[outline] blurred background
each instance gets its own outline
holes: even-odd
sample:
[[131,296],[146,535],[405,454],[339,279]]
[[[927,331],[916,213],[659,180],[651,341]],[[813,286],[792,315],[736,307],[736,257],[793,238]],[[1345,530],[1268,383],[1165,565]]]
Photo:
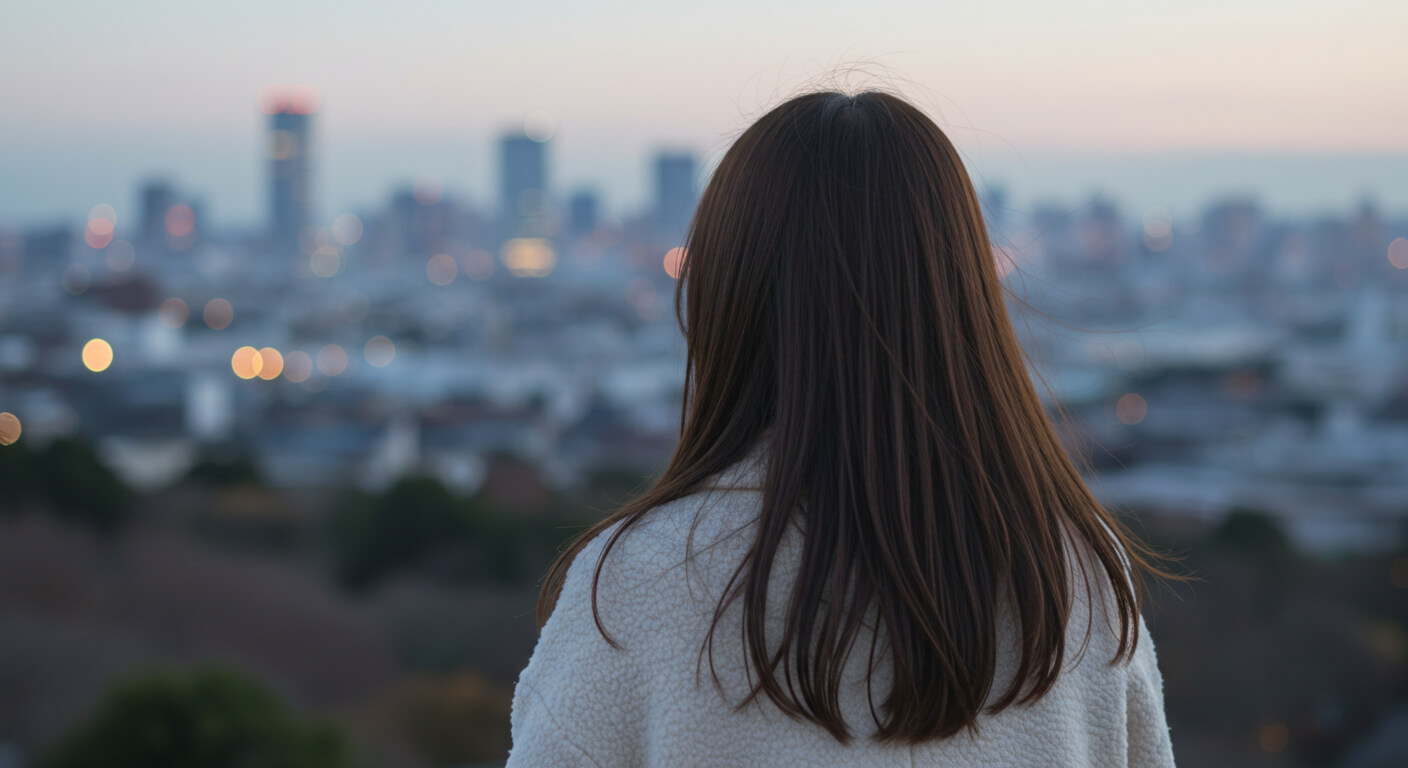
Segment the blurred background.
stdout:
[[1156,591],[1148,611],[1165,678],[1168,714],[1180,765],[1392,767],[1408,764],[1408,40],[1408,6],[1391,2],[988,3],[947,10],[934,3],[714,2],[706,9],[618,3],[52,2],[7,5],[0,22],[0,767],[117,765],[500,766],[507,751],[511,686],[533,647],[536,583],[564,540],[643,488],[668,459],[677,436],[684,348],[670,307],[681,238],[713,163],[751,120],[803,87],[880,85],[901,91],[932,115],[960,148],[983,203],[1014,320],[1071,452],[1092,462],[1091,488],[1156,543],[1182,555],[1197,582]]

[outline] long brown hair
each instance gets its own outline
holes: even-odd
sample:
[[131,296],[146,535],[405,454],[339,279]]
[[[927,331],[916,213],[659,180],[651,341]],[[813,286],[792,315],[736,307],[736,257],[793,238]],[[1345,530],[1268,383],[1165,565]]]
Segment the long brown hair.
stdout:
[[[596,566],[591,599],[599,631],[615,646],[596,613],[597,584],[605,558],[621,535],[655,507],[698,491],[703,482],[745,456],[766,429],[770,437],[757,534],[717,607],[709,641],[726,606],[741,596],[748,658],[759,679],[740,708],[763,692],[787,714],[818,723],[844,744],[851,736],[837,703],[843,665],[869,606],[876,608],[895,673],[875,738],[914,744],[973,728],[994,685],[999,644],[997,606],[1005,594],[1019,623],[1021,655],[1014,680],[987,711],[1034,701],[1051,689],[1061,669],[1073,599],[1067,545],[1085,543],[1113,590],[1119,625],[1115,663],[1134,654],[1146,574],[1163,575],[1159,559],[1094,498],[1057,438],[1024,366],[1025,354],[1012,329],[977,196],[956,150],[934,121],[899,96],[874,90],[851,95],[830,91],[805,93],[774,108],[740,134],[711,176],[687,235],[674,309],[688,346],[680,441],[664,473],[645,493],[577,537],[549,569],[537,606],[540,627],[551,614],[569,566],[588,541],[620,521]],[[763,634],[769,574],[793,514],[801,508],[805,526],[803,549],[778,652],[770,653]]]

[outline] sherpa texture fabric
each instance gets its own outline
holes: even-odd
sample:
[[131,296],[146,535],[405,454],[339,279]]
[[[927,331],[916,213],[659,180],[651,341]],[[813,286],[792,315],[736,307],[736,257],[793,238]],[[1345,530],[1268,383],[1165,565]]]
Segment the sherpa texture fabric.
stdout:
[[[612,648],[598,631],[590,603],[593,571],[612,528],[593,540],[571,564],[560,598],[515,686],[511,717],[512,748],[506,768],[824,766],[887,767],[1112,766],[1174,766],[1154,645],[1142,618],[1136,654],[1131,662],[1110,666],[1118,642],[1109,620],[1113,599],[1094,607],[1079,598],[1068,628],[1068,648],[1062,673],[1053,689],[1036,703],[981,717],[976,737],[967,733],[919,746],[882,745],[867,738],[875,730],[864,680],[871,637],[864,629],[847,664],[840,704],[854,739],[842,746],[818,725],[788,718],[763,694],[742,711],[733,711],[752,679],[741,642],[741,599],[734,602],[720,621],[713,648],[713,665],[724,691],[717,690],[703,642],[723,588],[747,549],[758,514],[765,467],[761,441],[744,459],[713,478],[706,489],[653,510],[619,539],[602,570],[598,598],[602,625],[623,648]],[[768,642],[775,648],[791,582],[786,576],[800,553],[801,529],[794,524],[780,551],[770,584]],[[1004,690],[1019,658],[1015,641],[1000,650],[993,699]],[[871,696],[878,713],[891,671],[879,649]],[[1011,616],[1003,614],[1004,637],[1015,638]]]

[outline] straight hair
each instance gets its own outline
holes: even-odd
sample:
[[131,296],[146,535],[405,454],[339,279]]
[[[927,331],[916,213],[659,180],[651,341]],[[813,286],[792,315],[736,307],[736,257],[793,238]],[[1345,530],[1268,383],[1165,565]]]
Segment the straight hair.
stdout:
[[[768,111],[737,138],[712,174],[685,237],[685,255],[675,292],[675,314],[688,346],[679,442],[664,472],[645,492],[576,537],[549,568],[537,602],[539,627],[550,617],[569,567],[586,544],[619,521],[594,569],[591,603],[599,632],[615,647],[597,611],[597,587],[605,559],[621,535],[656,507],[699,491],[708,479],[745,457],[765,430],[770,434],[756,535],[720,599],[705,643],[710,646],[724,608],[741,598],[746,656],[758,679],[738,708],[764,694],[789,716],[817,723],[843,744],[852,737],[838,705],[842,671],[868,608],[876,609],[894,680],[874,717],[878,741],[915,744],[974,730],[995,685],[999,647],[998,605],[1005,597],[1019,626],[1020,659],[1013,679],[986,711],[1037,701],[1052,688],[1061,670],[1075,591],[1067,547],[1086,548],[1114,595],[1120,645],[1110,665],[1133,657],[1147,575],[1177,578],[1158,565],[1165,556],[1147,547],[1093,496],[1059,440],[1030,379],[1003,300],[1003,289],[977,196],[957,151],[939,126],[899,96],[872,89],[853,95],[832,91],[804,93]],[[765,606],[772,567],[793,515],[804,520],[803,546],[777,651],[769,652]]]

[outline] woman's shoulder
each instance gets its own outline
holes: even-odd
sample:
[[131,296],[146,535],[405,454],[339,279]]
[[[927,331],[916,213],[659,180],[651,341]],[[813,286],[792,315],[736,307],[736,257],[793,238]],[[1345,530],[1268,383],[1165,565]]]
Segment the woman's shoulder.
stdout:
[[609,591],[613,603],[629,605],[641,602],[656,602],[679,591],[691,591],[701,577],[711,582],[721,569],[735,566],[751,542],[760,509],[760,495],[755,491],[729,487],[710,486],[643,512],[637,520],[622,519],[602,531],[579,552],[568,572],[563,591],[587,592],[599,566],[598,601],[606,600]]

